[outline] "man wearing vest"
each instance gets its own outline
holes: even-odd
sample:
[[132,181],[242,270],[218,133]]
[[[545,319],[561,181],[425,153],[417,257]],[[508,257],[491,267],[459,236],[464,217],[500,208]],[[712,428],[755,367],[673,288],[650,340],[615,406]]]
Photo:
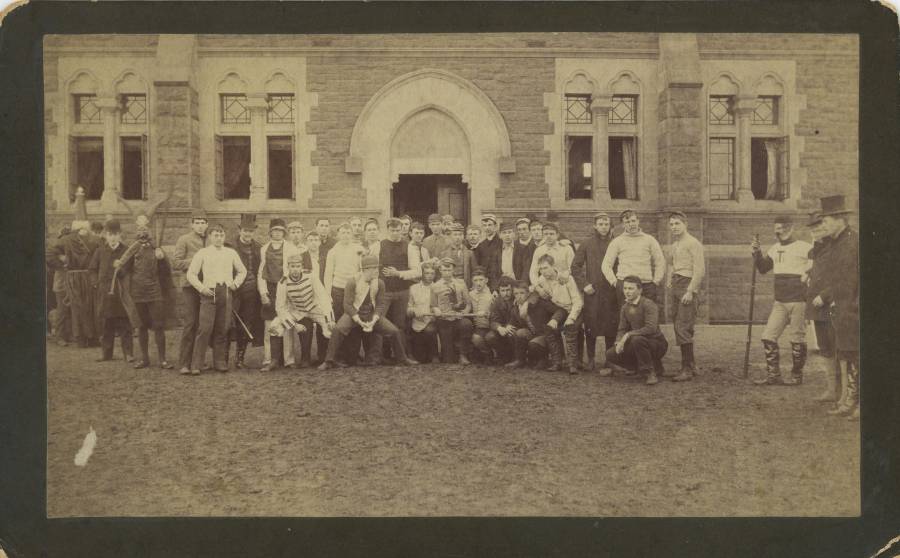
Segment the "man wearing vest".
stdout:
[[[194,341],[196,337],[200,305],[200,295],[184,276],[181,281],[184,316],[184,321],[180,346],[179,362],[182,374],[189,374],[194,348]],[[177,239],[172,259],[172,266],[174,270],[186,273],[194,256],[198,250],[206,246],[208,222],[205,212],[201,209],[195,209],[191,216],[191,231],[183,235]]]
[[[381,241],[380,254],[380,275],[385,285],[385,317],[398,328],[400,342],[408,349],[405,340],[407,310],[409,302],[409,291],[411,284],[421,276],[421,267],[409,265],[416,257],[412,252],[416,250],[402,237],[402,222],[398,219],[392,218],[387,220],[386,227],[388,231],[388,238]],[[379,350],[380,346],[374,349]]]
[[[754,264],[760,273],[774,272],[774,300],[772,309],[762,336],[766,362],[766,377],[753,381],[757,385],[800,385],[807,354],[805,335],[805,307],[806,287],[802,280],[809,267],[809,255],[812,245],[794,238],[792,221],[788,216],[776,217],[774,231],[777,242],[771,246],[766,255],[762,253],[758,239],[754,238],[751,245]],[[787,329],[792,349],[793,366],[790,379],[782,380],[779,362],[780,358],[778,340]]]
[[[323,371],[333,368],[335,364],[335,357],[344,339],[354,330],[373,334],[373,347],[380,347],[383,337],[389,337],[392,341],[392,346],[398,365],[418,364],[415,360],[408,358],[399,336],[400,332],[394,324],[385,317],[385,284],[379,277],[379,259],[374,256],[362,256],[361,261],[361,273],[347,282],[343,292],[344,313],[337,322],[334,328],[325,360],[318,368]],[[366,365],[377,364],[372,355],[366,354]]]
[[534,253],[537,246],[531,234],[530,225],[530,220],[524,217],[519,219],[515,222],[515,226],[517,237],[515,244],[513,258],[513,266],[516,280],[530,282],[530,271]]
[[247,269],[246,277],[234,292],[233,303],[233,310],[243,323],[236,323],[232,329],[236,344],[236,357],[235,368],[240,369],[244,368],[244,360],[247,346],[250,342],[245,326],[253,337],[253,346],[262,346],[264,333],[261,315],[261,303],[258,284],[258,277],[261,258],[261,245],[253,236],[257,227],[255,214],[242,214],[237,239],[232,243],[227,245],[236,251],[242,262]]

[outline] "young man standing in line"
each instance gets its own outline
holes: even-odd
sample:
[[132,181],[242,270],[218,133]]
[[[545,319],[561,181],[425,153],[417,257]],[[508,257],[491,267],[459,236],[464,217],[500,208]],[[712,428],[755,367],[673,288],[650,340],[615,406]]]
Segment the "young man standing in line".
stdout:
[[497,233],[497,229],[498,221],[495,215],[488,213],[482,215],[481,221],[483,233],[483,239],[474,251],[475,264],[484,268],[488,281],[488,286],[492,292],[495,290],[498,281],[501,275],[501,258],[502,242]]
[[438,258],[449,245],[449,239],[443,233],[443,225],[441,216],[438,214],[431,214],[428,218],[428,227],[433,233],[424,239],[423,246],[430,254]]
[[[776,217],[773,231],[777,242],[771,246],[766,255],[762,253],[758,239],[754,238],[751,244],[752,254],[757,271],[763,274],[773,270],[775,276],[773,306],[762,336],[766,362],[766,377],[753,381],[757,385],[800,385],[807,354],[805,335],[805,310],[806,286],[802,280],[809,267],[809,253],[813,245],[793,237],[793,225],[790,217]],[[790,339],[793,364],[790,379],[782,379],[780,367],[780,353],[778,341],[787,328]]]
[[[411,284],[418,279],[421,273],[421,267],[412,265],[409,242],[402,237],[402,221],[392,218],[387,221],[388,238],[381,241],[380,256],[380,275],[385,285],[384,299],[386,304],[385,317],[399,329],[398,337],[401,343],[409,350],[405,340],[406,324],[406,318],[409,301],[409,289]],[[382,347],[375,347],[376,350],[382,350]]]
[[463,227],[460,223],[455,223],[448,227],[449,246],[438,256],[442,258],[451,258],[454,263],[454,276],[464,281],[467,286],[471,284],[472,276],[472,270],[476,266],[474,254],[464,246]]
[[[318,224],[316,229],[309,232],[306,236],[306,244],[311,264],[311,269],[303,269],[304,274],[308,274],[317,278],[324,286],[324,274],[326,263],[327,251],[323,251],[321,244],[320,228]],[[315,328],[315,334],[317,351],[315,365],[320,364],[327,350],[328,339],[324,335],[323,328],[317,324]],[[311,355],[311,345],[306,345],[301,348],[304,355]],[[311,336],[307,338],[311,344]]]
[[376,257],[380,257],[380,250],[381,246],[380,237],[380,230],[378,222],[372,218],[365,222],[364,231],[364,239],[362,243],[363,249],[363,255],[371,255]]
[[434,294],[432,306],[432,313],[436,316],[438,333],[440,340],[441,361],[445,363],[453,363],[458,353],[458,361],[462,366],[470,363],[468,357],[473,330],[472,321],[467,317],[458,315],[468,313],[472,310],[466,285],[462,280],[455,277],[454,270],[455,264],[453,258],[445,257],[440,262],[440,279],[431,287]]
[[665,371],[661,361],[668,348],[668,343],[659,328],[659,310],[655,302],[642,295],[643,280],[636,276],[627,276],[622,279],[622,287],[625,299],[620,314],[616,344],[608,350],[606,356],[607,362],[614,366],[627,367],[647,376],[646,385],[654,385],[658,383],[658,377]]
[[583,305],[583,299],[574,278],[570,276],[563,279],[551,255],[547,254],[540,257],[538,261],[540,276],[535,284],[535,290],[532,302],[537,302],[537,296],[550,301],[557,309],[547,323],[549,347],[553,361],[549,370],[556,371],[562,368],[563,351],[559,344],[559,335],[560,331],[565,342],[565,355],[568,365],[569,374],[577,374],[577,337],[582,324],[581,312]]
[[477,267],[472,272],[472,282],[473,286],[469,293],[469,297],[472,306],[473,324],[472,345],[482,358],[485,364],[493,364],[493,352],[491,347],[487,342],[487,337],[490,331],[490,318],[491,306],[494,298],[491,292],[487,287],[487,277],[483,268]]
[[411,223],[409,234],[410,241],[409,246],[409,256],[411,269],[421,269],[421,265],[425,262],[431,259],[431,253],[423,246],[423,242],[425,234],[425,228],[423,224],[418,222]]
[[506,277],[512,280],[516,280],[515,267],[515,251],[516,233],[514,224],[510,222],[504,222],[500,228],[500,235],[502,243],[501,250],[501,277]]
[[330,221],[328,218],[317,218],[315,226],[315,230],[318,234],[320,241],[319,251],[321,252],[323,260],[325,256],[327,256],[328,251],[335,245],[336,241],[332,236]]
[[[641,297],[657,302],[657,288],[665,276],[665,257],[657,240],[648,234],[641,231],[639,218],[633,210],[625,210],[619,215],[625,231],[610,242],[602,263],[602,271],[608,282],[617,289],[618,305],[621,307],[625,300],[622,281],[627,276],[637,276],[642,280]],[[618,263],[617,271],[612,271],[616,263]]]
[[[352,230],[349,224],[345,223],[338,227],[338,242],[329,252],[327,256],[323,284],[331,297],[335,319],[339,321],[345,309],[344,294],[347,283],[355,279],[360,270],[360,259],[362,255],[363,249],[361,244],[353,240]],[[341,359],[353,361],[357,356],[346,349]],[[335,341],[330,340],[329,345]]]
[[100,298],[100,316],[102,329],[101,344],[101,356],[98,361],[112,361],[115,336],[119,335],[122,351],[126,362],[133,362],[133,329],[121,298],[121,283],[116,281],[111,295],[110,288],[115,270],[113,262],[121,259],[126,250],[125,244],[121,242],[121,224],[117,219],[108,220],[105,226],[105,242],[96,249],[92,257],[89,268],[94,278],[93,282]]
[[[575,255],[572,266],[573,274],[584,295],[583,320],[584,324],[583,337],[586,342],[588,365],[588,370],[593,371],[596,366],[596,339],[600,336],[604,337],[605,349],[609,349],[614,345],[618,324],[619,309],[617,303],[616,289],[610,284],[602,272],[601,266],[609,245],[613,239],[611,221],[607,213],[601,212],[594,215],[594,233],[580,245]],[[578,344],[579,353],[581,352],[582,342],[580,334]],[[608,376],[609,369],[604,367],[602,374]]]
[[426,262],[420,265],[421,273],[421,281],[411,286],[407,316],[410,322],[410,354],[421,363],[429,363],[437,359],[437,329],[432,312],[433,295],[432,287],[436,274],[433,263]]
[[524,217],[519,219],[515,222],[517,237],[513,258],[513,267],[516,281],[530,281],[530,269],[532,264],[534,252],[536,248],[536,243],[532,238],[529,219]]
[[474,251],[482,240],[482,231],[480,227],[473,224],[465,228],[465,244],[468,249]]
[[567,281],[571,273],[571,266],[574,259],[574,252],[570,245],[564,245],[559,242],[559,229],[554,223],[548,223],[542,227],[544,242],[535,249],[532,260],[529,276],[532,285],[537,283],[540,275],[539,268],[539,259],[545,255],[551,256],[555,266],[558,271],[562,281]]
[[411,240],[409,235],[412,222],[412,218],[408,214],[404,214],[399,218],[401,222],[401,235],[404,240]]
[[289,249],[285,240],[286,228],[284,220],[276,218],[269,222],[269,234],[270,240],[261,247],[260,254],[260,263],[257,281],[261,302],[261,316],[264,321],[264,353],[262,365],[260,371],[265,372],[284,364],[284,344],[282,335],[272,335],[268,333],[272,320],[276,317],[275,300],[278,283],[285,274],[285,252]]
[[681,351],[681,368],[679,374],[670,376],[673,381],[678,382],[691,380],[696,372],[694,356],[694,331],[700,287],[705,274],[704,245],[687,231],[687,216],[682,212],[676,211],[669,214],[669,226],[672,237],[672,264],[669,285],[672,295],[672,319],[676,341]]
[[[227,372],[228,364],[226,359],[227,335],[232,319],[232,292],[242,284],[247,273],[247,269],[234,249],[224,246],[225,232],[221,225],[215,225],[210,228],[209,234],[211,245],[198,250],[191,262],[186,275],[189,282],[200,293],[201,303],[191,368],[191,375],[200,375],[206,351],[212,337],[214,369],[220,372]],[[202,273],[203,277],[202,282],[198,276]]]
[[361,244],[362,244],[363,240],[363,222],[361,217],[357,216],[352,216],[349,221],[349,225],[351,230],[353,240]]
[[147,227],[139,227],[136,236],[139,246],[136,252],[126,261],[117,260],[112,263],[115,268],[120,267],[125,274],[130,273],[130,293],[140,322],[138,328],[141,359],[135,363],[134,368],[141,369],[149,367],[149,330],[153,330],[160,369],[172,369],[173,365],[169,364],[166,359],[164,288],[171,286],[171,271],[162,249],[154,246]]
[[[181,283],[184,314],[185,318],[181,337],[179,358],[180,370],[181,374],[189,374],[194,350],[194,341],[197,333],[200,305],[200,296],[196,289],[191,286],[185,276]],[[183,235],[177,239],[172,259],[172,266],[175,270],[186,273],[194,256],[198,250],[206,246],[208,222],[205,212],[195,209],[191,216],[191,231]]]
[[[384,282],[378,277],[379,269],[379,261],[377,257],[368,255],[361,258],[361,272],[346,284],[343,301],[344,311],[334,328],[325,361],[319,366],[319,370],[327,370],[335,365],[335,356],[343,341],[352,330],[359,330],[365,333],[373,333],[373,347],[381,346],[383,336],[392,339],[392,347],[398,364],[402,366],[418,364],[415,360],[408,358],[403,345],[399,337],[400,333],[396,326],[385,317]],[[366,357],[368,365],[379,364],[368,353]]]
[[530,221],[529,225],[531,237],[536,247],[543,244],[543,223],[539,220],[535,219]]
[[[236,251],[247,271],[244,281],[237,288],[234,292],[233,303],[233,310],[250,332],[253,337],[254,346],[261,346],[264,333],[261,315],[261,303],[258,282],[259,269],[261,260],[261,244],[253,237],[257,227],[255,214],[242,214],[237,238],[230,247]],[[233,330],[236,343],[236,353],[235,368],[240,369],[244,368],[244,361],[246,350],[250,340],[243,326],[239,324],[234,324]]]

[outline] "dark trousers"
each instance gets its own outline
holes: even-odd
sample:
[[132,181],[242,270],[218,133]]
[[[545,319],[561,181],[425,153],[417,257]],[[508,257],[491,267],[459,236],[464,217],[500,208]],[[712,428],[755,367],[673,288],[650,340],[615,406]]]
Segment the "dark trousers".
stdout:
[[[527,348],[528,338],[528,332],[527,328],[519,328],[514,334],[507,336],[503,336],[492,330],[485,335],[485,340],[487,344],[494,352],[496,356],[504,361],[508,361],[511,358],[515,360],[524,361]],[[525,333],[519,335],[520,330]]]
[[472,321],[467,318],[460,318],[455,320],[437,319],[437,326],[438,334],[440,341],[440,347],[441,361],[444,363],[453,363],[457,361],[459,354],[468,355],[470,349],[472,336],[474,329]]
[[[343,361],[349,364],[353,364],[357,361],[363,336],[360,328],[354,328],[346,335],[342,341],[342,350],[336,355],[338,359]],[[344,289],[333,287],[331,293],[333,304],[333,310],[336,322],[340,319],[344,313],[343,303],[344,299]],[[368,358],[370,355],[370,347],[367,342],[366,353]],[[329,344],[333,343],[333,334],[332,339]],[[323,354],[327,355],[327,351]]]
[[201,295],[196,338],[195,337],[191,366],[191,370],[201,370],[205,358],[206,350],[212,338],[214,367],[218,370],[226,370],[228,366],[226,359],[227,336],[231,312],[231,297],[226,285],[220,284],[215,287],[215,296],[209,296]]
[[316,350],[316,361],[319,362],[324,361],[329,343],[329,339],[325,338],[322,328],[317,323],[315,326]]
[[[560,360],[565,356],[565,358],[569,366],[575,366],[578,359],[578,335],[581,330],[582,322],[580,315],[572,325],[564,325],[567,318],[567,312],[559,321],[556,331],[547,334],[547,338],[551,355]],[[565,355],[563,355],[563,343],[565,348]]]
[[184,321],[180,345],[179,362],[181,367],[191,368],[192,360],[194,349],[194,344],[197,333],[200,305],[200,296],[198,291],[191,286],[185,286],[182,290],[182,296],[184,311]]
[[71,309],[66,291],[54,291],[56,306],[54,313],[54,317],[52,325],[52,329],[58,340],[66,341],[70,341],[72,336],[71,323]]
[[[299,338],[299,347],[297,343],[292,344],[293,353],[295,360],[299,348],[300,354],[300,362],[307,364],[311,359],[311,352],[314,323],[311,318],[305,317],[296,322],[305,327],[305,331],[300,332],[295,330]],[[293,335],[293,331],[289,334]]]
[[113,355],[114,341],[117,334],[120,338],[120,341],[123,354],[126,358],[133,356],[133,332],[131,324],[127,317],[103,318],[103,330],[101,340],[102,358],[107,359],[111,359]]
[[134,302],[140,322],[138,334],[142,362],[149,363],[149,330],[153,330],[155,343],[157,348],[158,358],[161,363],[166,360],[165,332],[164,328],[165,322],[165,310],[162,300],[156,301],[144,302]]
[[[240,317],[249,328],[259,321],[260,317],[261,298],[258,291],[255,287],[251,288],[243,288],[233,293],[233,297],[232,304],[234,312]],[[244,329],[241,325],[236,323],[234,329],[234,336],[238,352],[243,353],[250,341]],[[253,335],[258,335],[258,332],[253,332]]]
[[[405,361],[407,357],[402,343],[399,338],[399,329],[386,318],[382,317],[375,322],[371,334],[373,346],[378,348],[386,337],[391,339],[393,350],[396,358],[401,361]],[[348,314],[344,314],[337,322],[332,332],[332,337],[329,343],[326,361],[334,362],[337,351],[341,348],[342,343],[352,332],[357,331],[361,332],[362,328]],[[366,360],[372,363],[377,363],[369,353]]]
[[[406,341],[405,336],[407,320],[407,313],[409,297],[409,290],[402,290],[404,291],[384,292],[384,299],[386,303],[385,317],[389,319],[400,331],[400,340],[404,345],[405,349],[409,352],[409,347]],[[380,348],[386,354],[390,347],[386,345]]]
[[[646,297],[658,304],[660,303],[657,297],[657,285],[652,282],[646,282],[642,284],[642,291],[641,295]],[[616,285],[617,299],[617,308],[621,308],[625,301],[623,289],[623,281],[619,280]]]
[[487,338],[492,332],[489,328],[483,327],[475,327],[471,338],[473,347],[478,353],[487,358],[493,357],[493,348],[487,343]]
[[410,330],[408,338],[409,342],[408,345],[411,353],[416,360],[422,363],[430,363],[437,353],[437,327],[435,322],[430,322],[422,331],[418,332]]
[[650,372],[655,370],[668,349],[668,343],[662,336],[649,338],[644,336],[630,336],[626,342],[622,354],[618,354],[614,347],[608,349],[606,355],[607,363],[611,363],[641,372]]

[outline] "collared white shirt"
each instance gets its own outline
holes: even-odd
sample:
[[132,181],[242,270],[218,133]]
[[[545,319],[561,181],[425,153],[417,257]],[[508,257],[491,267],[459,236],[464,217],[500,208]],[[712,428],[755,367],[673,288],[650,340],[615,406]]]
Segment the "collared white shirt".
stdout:
[[[223,284],[227,286],[240,285],[246,276],[247,270],[236,251],[228,246],[217,247],[210,245],[198,250],[192,259],[186,274],[188,281],[199,291],[205,288],[214,289],[216,285]],[[203,272],[203,282],[199,280],[199,272]]]
[[504,245],[501,251],[501,274],[512,279],[515,279],[515,273],[513,265],[513,258],[515,247],[514,243],[508,247]]

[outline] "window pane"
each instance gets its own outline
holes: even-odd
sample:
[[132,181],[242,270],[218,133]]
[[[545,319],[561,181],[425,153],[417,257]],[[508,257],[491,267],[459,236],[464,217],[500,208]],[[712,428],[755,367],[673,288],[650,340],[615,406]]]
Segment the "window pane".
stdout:
[[785,165],[787,157],[784,140],[780,138],[753,138],[751,142],[751,188],[755,199],[782,200],[786,198],[787,192]]
[[709,138],[709,175],[710,199],[719,200],[732,199],[734,190],[734,138]]
[[612,199],[637,199],[637,159],[635,147],[635,139],[630,137],[609,137],[609,191]]
[[245,95],[223,94],[221,97],[221,111],[223,123],[250,123],[250,112],[247,106],[247,99]]
[[270,94],[268,97],[267,122],[272,123],[290,123],[294,122],[294,94]]
[[122,139],[122,174],[121,178],[122,186],[122,195],[125,199],[134,200],[143,199],[143,162],[142,143],[141,138],[134,138],[128,137]]
[[710,125],[730,125],[734,124],[733,101],[733,96],[710,96],[709,101],[709,121]]
[[73,163],[77,169],[75,186],[84,188],[87,200],[97,200],[101,198],[104,187],[104,169],[103,142],[102,138],[90,138],[84,137],[75,139],[75,155],[76,159]]
[[777,112],[778,98],[771,96],[757,97],[756,105],[752,117],[752,124],[774,125],[777,124],[778,118]]
[[590,104],[591,100],[590,95],[565,95],[566,117],[566,123],[592,123],[592,115],[590,109]]
[[566,138],[567,146],[568,186],[568,198],[592,198],[592,136],[570,136]]
[[121,122],[127,124],[146,123],[146,95],[128,94],[122,96],[122,111]]
[[612,124],[636,124],[637,96],[612,96],[612,106],[609,115],[608,123]]
[[293,182],[292,178],[293,168],[293,158],[292,137],[268,137],[268,165],[269,199],[291,199],[293,195]]
[[223,159],[224,198],[229,199],[248,199],[250,183],[249,165],[251,158],[251,146],[249,137],[241,136],[225,136],[222,141],[223,147]]
[[97,95],[74,95],[75,111],[75,121],[78,123],[102,123],[102,113],[99,107],[96,103]]

